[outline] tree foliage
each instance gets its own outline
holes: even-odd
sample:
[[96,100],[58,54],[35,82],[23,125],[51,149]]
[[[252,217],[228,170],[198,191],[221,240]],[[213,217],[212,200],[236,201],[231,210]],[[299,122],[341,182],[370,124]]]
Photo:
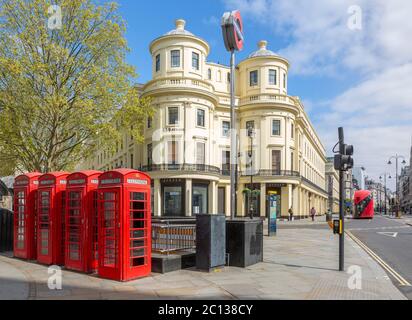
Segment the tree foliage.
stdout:
[[[17,171],[35,171],[46,172],[72,169],[75,165],[95,152],[98,147],[112,150],[115,143],[122,135],[119,128],[126,128],[138,142],[142,140],[142,125],[148,116],[152,116],[153,110],[148,99],[140,99],[138,90],[134,83],[136,76],[134,68],[125,62],[129,50],[124,35],[126,29],[124,22],[117,12],[117,5],[113,3],[97,6],[93,0],[0,0],[0,175],[12,174]],[[52,5],[58,5],[61,10],[61,27],[54,28],[58,19],[52,14],[57,12],[50,9]]]

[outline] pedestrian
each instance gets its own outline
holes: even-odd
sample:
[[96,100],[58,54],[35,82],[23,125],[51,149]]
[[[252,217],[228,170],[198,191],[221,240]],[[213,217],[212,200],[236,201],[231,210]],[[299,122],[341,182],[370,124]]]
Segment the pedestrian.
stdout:
[[313,222],[315,221],[316,211],[317,210],[313,207],[311,210],[310,214]]
[[289,209],[289,218],[290,220],[288,221],[293,221],[293,215],[294,215],[292,207]]

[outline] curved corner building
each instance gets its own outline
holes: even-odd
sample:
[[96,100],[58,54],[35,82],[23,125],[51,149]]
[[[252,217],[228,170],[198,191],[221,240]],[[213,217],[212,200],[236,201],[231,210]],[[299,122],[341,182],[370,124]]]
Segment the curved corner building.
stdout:
[[[156,39],[149,45],[152,58],[152,80],[140,87],[142,96],[151,96],[156,113],[153,119],[148,119],[145,130],[145,142],[142,146],[136,143],[127,135],[115,154],[109,155],[100,151],[89,165],[89,169],[106,170],[122,167],[139,169],[150,174],[152,181],[153,216],[191,216],[204,213],[230,215],[230,98],[229,94],[230,80],[230,67],[206,61],[210,51],[210,44],[185,29],[185,20],[177,20],[175,29]],[[296,218],[308,216],[311,208],[315,207],[319,214],[326,213],[328,195],[325,189],[325,150],[310,121],[299,98],[290,96],[287,91],[289,62],[268,49],[266,40],[258,43],[258,49],[236,67],[237,125],[239,132],[239,170],[237,201],[238,216],[248,215],[251,207],[255,216],[267,217],[269,194],[278,197],[278,211],[286,218],[291,207]],[[249,136],[249,128],[253,128],[253,136]],[[251,198],[249,190],[256,190]]]

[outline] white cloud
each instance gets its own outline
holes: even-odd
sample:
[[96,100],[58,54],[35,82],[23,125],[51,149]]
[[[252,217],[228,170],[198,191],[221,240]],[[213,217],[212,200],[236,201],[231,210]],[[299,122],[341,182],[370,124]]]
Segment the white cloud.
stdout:
[[[283,37],[288,43],[283,49],[272,48],[290,60],[292,65],[291,72],[309,77],[313,75],[325,77],[325,82],[340,75],[356,74],[353,86],[329,101],[311,101],[310,107],[314,122],[329,152],[337,138],[337,126],[345,126],[348,142],[354,143],[357,150],[356,157],[357,163],[366,167],[370,175],[376,178],[383,171],[388,170],[385,164],[390,156],[396,153],[400,153],[408,157],[412,132],[412,91],[409,86],[412,82],[412,45],[410,41],[412,33],[412,1],[396,0],[333,0],[223,0],[229,9],[240,8],[244,16],[272,29],[274,37]],[[362,30],[350,30],[347,23],[350,16],[347,11],[351,5],[358,5],[362,10]],[[311,97],[302,97],[303,101]]]

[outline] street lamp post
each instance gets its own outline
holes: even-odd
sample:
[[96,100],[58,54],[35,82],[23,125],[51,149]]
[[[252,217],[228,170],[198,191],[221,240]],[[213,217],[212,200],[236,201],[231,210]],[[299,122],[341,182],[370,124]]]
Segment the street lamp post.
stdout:
[[396,181],[396,204],[395,208],[396,212],[396,216],[399,217],[399,205],[400,201],[399,196],[398,175],[399,169],[399,161],[400,159],[404,160],[402,162],[403,165],[406,165],[406,161],[404,156],[396,154],[396,155],[391,157],[388,162],[388,165],[392,165],[392,160],[395,160],[396,166],[396,173],[395,177]]
[[380,178],[381,182],[383,178],[384,184],[384,214],[387,215],[387,179],[391,179],[392,178],[390,174],[385,172],[381,174]]
[[223,37],[226,49],[231,54],[230,65],[231,72],[230,75],[230,94],[231,116],[231,168],[230,172],[231,188],[231,199],[230,203],[231,211],[231,219],[233,220],[236,215],[236,198],[237,164],[238,151],[237,144],[237,134],[235,102],[235,52],[243,49],[244,38],[243,33],[243,24],[240,12],[238,11],[231,12],[227,12],[223,15],[221,24]]

